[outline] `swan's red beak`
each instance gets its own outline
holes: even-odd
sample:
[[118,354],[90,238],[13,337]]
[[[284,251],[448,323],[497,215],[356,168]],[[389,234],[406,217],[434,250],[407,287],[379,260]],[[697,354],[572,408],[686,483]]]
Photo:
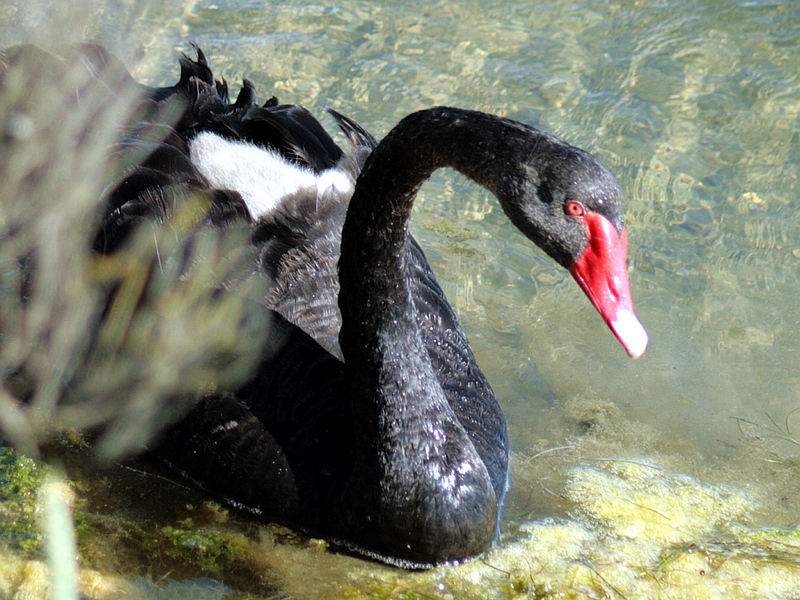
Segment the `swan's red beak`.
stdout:
[[627,233],[624,227],[620,236],[612,223],[605,217],[595,212],[587,212],[584,217],[584,221],[588,238],[588,246],[568,270],[585,293],[632,358],[637,358],[643,354],[647,346],[648,340],[647,333],[633,311],[630,288],[627,272]]

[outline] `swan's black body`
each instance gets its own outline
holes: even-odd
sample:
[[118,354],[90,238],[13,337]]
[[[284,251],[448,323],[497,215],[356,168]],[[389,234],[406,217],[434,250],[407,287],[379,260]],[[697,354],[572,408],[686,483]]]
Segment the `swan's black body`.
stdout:
[[[270,284],[262,305],[273,312],[274,324],[264,337],[264,345],[281,349],[267,354],[251,379],[240,388],[205,398],[153,450],[208,490],[264,516],[401,566],[426,566],[473,557],[486,550],[494,538],[507,485],[509,450],[504,414],[420,248],[406,230],[418,186],[438,167],[452,166],[492,191],[517,227],[563,266],[571,269],[590,243],[590,227],[574,212],[575,203],[607,224],[612,236],[624,238],[619,193],[614,179],[593,156],[529,126],[481,113],[441,107],[415,113],[406,118],[380,143],[349,119],[333,113],[354,146],[354,158],[347,158],[315,119],[299,106],[279,106],[274,98],[259,108],[253,86],[247,80],[235,104],[228,102],[226,85],[216,82],[200,51],[196,62],[183,57],[180,82],[171,88],[141,88],[148,109],[141,122],[151,121],[165,103],[180,103],[183,115],[158,143],[141,141],[142,124],[133,124],[123,140],[122,151],[148,155],[110,195],[95,249],[100,252],[118,251],[140,219],[164,217],[188,191],[211,188],[192,163],[189,146],[201,130],[275,149],[292,161],[316,172],[339,168],[357,182],[351,197],[332,188],[295,191],[272,212],[253,221],[253,241],[259,251],[259,272]],[[216,205],[207,224],[220,227],[235,219],[252,219],[238,190],[208,190]],[[113,64],[113,59],[95,46],[76,50],[99,64]]]

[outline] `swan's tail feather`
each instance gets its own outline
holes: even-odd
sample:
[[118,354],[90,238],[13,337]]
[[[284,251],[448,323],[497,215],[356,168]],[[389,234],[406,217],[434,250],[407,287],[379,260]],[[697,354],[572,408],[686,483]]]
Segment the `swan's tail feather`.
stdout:
[[257,93],[254,85],[252,81],[245,78],[243,81],[242,87],[233,106],[233,110],[249,108],[258,105]]
[[178,93],[187,97],[191,95],[193,81],[199,81],[213,88],[222,100],[226,103],[228,102],[228,89],[226,81],[215,80],[211,66],[201,49],[195,43],[191,44],[198,56],[195,60],[183,53],[179,56],[178,60],[181,71],[178,83],[172,86],[162,88],[142,86],[146,91],[148,96],[157,101],[162,101]]
[[335,166],[343,155],[342,151],[311,113],[299,105],[280,105],[267,108],[259,107],[250,108],[242,118],[237,115],[219,117],[227,126],[236,130],[241,138],[266,147],[276,149],[291,160],[309,166],[317,173]]
[[348,117],[328,107],[327,111],[336,121],[341,130],[346,134],[351,146],[352,157],[344,157],[340,162],[339,166],[347,172],[354,184],[365,164],[368,157],[377,146],[378,142],[375,137],[360,125]]
[[336,166],[343,155],[342,151],[314,116],[300,105],[281,105],[276,97],[271,97],[263,106],[259,107],[256,89],[252,81],[245,78],[235,102],[230,104],[227,84],[215,78],[208,61],[200,48],[194,45],[198,59],[193,60],[183,54],[179,59],[181,74],[179,82],[175,86],[164,88],[145,88],[148,97],[158,103],[178,94],[188,102],[188,109],[177,126],[183,133],[183,137],[190,137],[200,131],[212,131],[230,139],[239,139],[277,150],[290,160],[306,165],[319,172]]
[[364,166],[367,158],[378,145],[377,139],[369,132],[359,124],[353,120],[335,110],[328,108],[327,111],[336,121],[341,130],[344,132],[351,144],[353,153],[353,158],[359,170]]

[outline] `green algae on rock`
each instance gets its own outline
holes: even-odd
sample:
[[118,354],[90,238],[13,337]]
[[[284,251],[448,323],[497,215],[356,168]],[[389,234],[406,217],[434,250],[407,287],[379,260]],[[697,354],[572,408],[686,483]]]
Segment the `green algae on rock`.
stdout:
[[40,555],[42,540],[37,521],[37,492],[45,476],[44,469],[36,462],[15,452],[10,447],[0,446],[0,540],[11,547],[28,554]]
[[484,557],[445,574],[446,587],[477,597],[502,598],[671,598],[684,600],[718,597],[729,599],[782,599],[796,596],[800,588],[800,531],[752,530],[745,525],[758,505],[741,491],[722,485],[703,484],[688,476],[671,473],[655,464],[636,460],[602,460],[572,468],[565,495],[574,503],[575,519],[546,519],[522,525],[514,538]]
[[611,460],[593,461],[594,465],[582,465],[572,469],[568,489],[569,496],[578,504],[578,509],[616,537],[650,543],[654,549],[688,541],[711,534],[718,525],[745,518],[748,511],[754,507],[752,500],[739,490],[727,486],[702,484],[688,476],[671,473],[655,464],[645,461]]

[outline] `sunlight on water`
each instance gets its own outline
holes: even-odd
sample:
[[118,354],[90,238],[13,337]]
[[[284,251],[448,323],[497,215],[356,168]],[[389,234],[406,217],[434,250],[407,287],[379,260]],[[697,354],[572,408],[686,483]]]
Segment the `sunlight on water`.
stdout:
[[[648,458],[673,474],[645,468],[629,478],[654,477],[643,494],[657,495],[657,485],[723,494],[717,485],[735,485],[736,509],[724,503],[707,521],[725,523],[725,531],[681,526],[703,538],[706,564],[727,561],[712,551],[725,541],[773,560],[781,543],[797,552],[797,541],[772,540],[767,551],[744,527],[797,527],[800,508],[800,472],[796,469],[800,432],[800,359],[800,210],[797,203],[800,156],[800,9],[794,1],[556,2],[403,1],[169,1],[112,0],[97,3],[92,25],[85,35],[108,44],[124,58],[135,77],[152,84],[172,83],[177,77],[176,53],[196,41],[235,90],[243,76],[254,80],[262,101],[274,94],[282,101],[302,103],[317,114],[329,106],[350,116],[380,137],[410,111],[440,103],[494,112],[546,129],[596,154],[616,174],[626,199],[630,274],[635,306],[652,344],[642,359],[631,362],[570,278],[513,230],[492,196],[451,172],[438,173],[424,186],[412,226],[470,336],[478,359],[508,414],[515,455],[514,487],[508,512],[509,553],[550,527],[564,527],[563,538],[543,553],[557,554],[571,534],[594,545],[602,532],[614,531],[615,542],[584,561],[610,580],[621,577],[600,567],[613,556],[662,564],[691,539],[649,540],[633,556],[629,539],[591,510],[585,481],[626,497],[614,466],[590,472],[592,458]],[[387,596],[416,588],[427,597],[450,597],[429,582],[417,587],[397,575],[362,573],[356,560],[292,547],[288,563],[329,575],[338,589],[370,591],[370,580]],[[0,0],[0,40],[4,46],[23,40],[23,30],[47,23],[48,12]],[[314,595],[298,572],[270,563],[299,598]],[[515,535],[519,522],[550,516],[576,518],[565,522],[529,522]],[[500,585],[476,565],[468,576],[492,586]],[[618,595],[651,592],[616,580]],[[575,575],[577,561],[559,566],[561,578]],[[575,597],[605,589],[596,578]],[[534,593],[509,584],[505,597]],[[510,562],[493,573],[521,572]]]

